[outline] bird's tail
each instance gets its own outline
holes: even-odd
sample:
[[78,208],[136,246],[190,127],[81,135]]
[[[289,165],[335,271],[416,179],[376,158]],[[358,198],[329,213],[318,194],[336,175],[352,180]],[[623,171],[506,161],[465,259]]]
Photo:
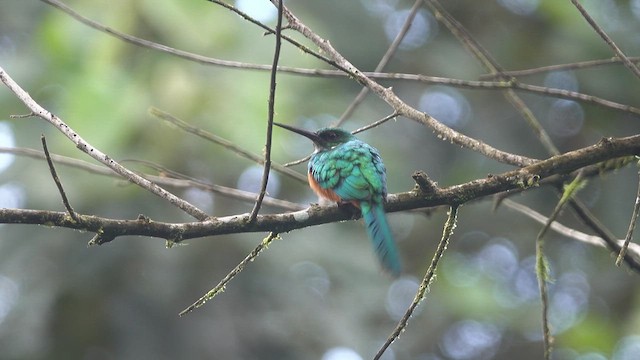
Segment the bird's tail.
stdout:
[[384,269],[390,272],[392,275],[397,276],[401,273],[401,264],[397,248],[389,225],[387,221],[385,211],[382,203],[372,202],[368,202],[362,201],[360,205],[367,232],[373,244],[376,253]]

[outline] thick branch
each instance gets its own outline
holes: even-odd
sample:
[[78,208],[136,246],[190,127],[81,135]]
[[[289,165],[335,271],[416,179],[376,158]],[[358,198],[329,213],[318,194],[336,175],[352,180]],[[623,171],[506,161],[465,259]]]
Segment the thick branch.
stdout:
[[[249,213],[212,219],[203,222],[177,223],[156,222],[142,217],[135,220],[118,220],[80,214],[81,223],[73,222],[67,213],[32,210],[0,209],[0,223],[29,224],[44,224],[51,226],[79,229],[107,235],[105,239],[110,240],[121,235],[138,235],[156,237],[177,241],[194,238],[226,234],[252,232],[276,232],[280,233],[310,226],[353,219],[353,213],[335,206],[322,207],[312,206],[304,210],[290,213],[259,215],[254,223],[249,222]],[[534,185],[541,180],[554,175],[569,173],[587,166],[618,157],[640,154],[640,134],[630,137],[614,139],[607,138],[594,145],[550,158],[520,169],[454,186],[443,188],[427,193],[417,190],[389,195],[386,207],[389,212],[402,211],[435,206],[463,204],[490,195],[515,190]]]

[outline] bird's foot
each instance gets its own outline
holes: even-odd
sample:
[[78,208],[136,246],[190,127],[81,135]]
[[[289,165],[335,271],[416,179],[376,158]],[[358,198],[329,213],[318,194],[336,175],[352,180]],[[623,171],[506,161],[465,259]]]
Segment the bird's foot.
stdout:
[[361,211],[358,205],[350,201],[338,201],[337,204],[338,208],[342,210],[344,212],[348,213],[353,220],[357,219],[361,217]]

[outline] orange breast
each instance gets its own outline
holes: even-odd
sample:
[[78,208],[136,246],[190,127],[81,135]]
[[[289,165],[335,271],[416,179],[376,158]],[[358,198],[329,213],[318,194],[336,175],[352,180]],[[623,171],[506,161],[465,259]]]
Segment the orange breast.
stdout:
[[[308,181],[310,186],[315,193],[319,196],[325,199],[339,203],[343,202],[342,198],[334,191],[330,189],[326,189],[321,187],[313,177],[309,171],[308,176]],[[356,208],[360,208],[359,201],[355,200],[348,201],[356,207]]]
[[309,171],[308,176],[308,180],[309,184],[312,189],[317,195],[321,197],[335,202],[339,202],[342,200],[333,190],[329,189],[322,188],[313,177]]

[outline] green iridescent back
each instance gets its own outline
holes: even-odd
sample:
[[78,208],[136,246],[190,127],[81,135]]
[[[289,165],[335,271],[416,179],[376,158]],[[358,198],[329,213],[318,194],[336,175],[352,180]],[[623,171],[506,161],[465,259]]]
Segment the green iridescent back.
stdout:
[[[378,203],[383,201],[387,193],[385,167],[377,150],[345,131],[339,130],[344,137],[333,142],[329,140],[312,155],[308,165],[309,171],[318,184],[323,188],[332,190],[345,201],[356,200],[367,200]],[[336,133],[337,129],[324,129],[319,132],[332,130]],[[338,140],[348,140],[339,144]]]

